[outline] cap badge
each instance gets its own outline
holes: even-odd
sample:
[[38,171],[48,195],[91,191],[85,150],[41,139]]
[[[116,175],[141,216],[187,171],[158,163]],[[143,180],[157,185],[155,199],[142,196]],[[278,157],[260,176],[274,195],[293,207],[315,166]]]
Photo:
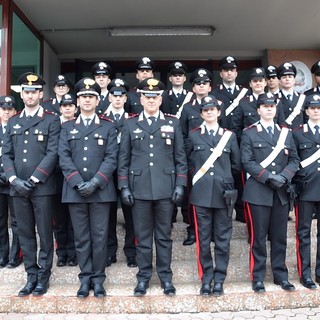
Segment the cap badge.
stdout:
[[150,58],[146,57],[143,57],[142,60],[143,64],[147,64],[151,61]]
[[38,80],[38,76],[36,75],[30,74],[32,75],[28,75],[27,77],[28,85],[32,86],[30,85],[34,84],[32,83],[35,82]]
[[65,79],[63,75],[59,75],[58,78],[58,80],[64,80]]
[[208,102],[212,101],[212,98],[207,96],[207,97],[204,98],[204,102]]
[[286,63],[283,65],[285,69],[288,69],[292,67],[292,64],[290,63]]
[[148,79],[147,83],[149,87],[148,86],[149,90],[153,90],[154,87],[158,85],[159,81],[155,79]]
[[268,66],[268,68],[267,68],[270,72],[275,71],[275,67],[273,66]]
[[115,82],[115,84],[117,87],[124,86],[124,83],[122,79],[116,79]]
[[5,102],[10,103],[8,102],[12,102],[12,99],[9,97],[5,97]]
[[90,86],[94,85],[95,81],[93,79],[87,78],[88,79],[84,79],[84,81],[85,89],[89,89],[90,87]]
[[313,100],[317,100],[316,101],[320,100],[320,96],[318,95],[314,95],[313,98]]
[[257,67],[256,72],[258,74],[260,74],[264,71],[262,69],[258,68]]
[[226,59],[227,63],[230,63],[234,62],[234,58],[232,56],[228,56]]
[[206,70],[202,69],[201,68],[198,72],[198,74],[200,77],[204,77],[207,73]]
[[182,67],[182,66],[181,62],[175,62],[174,65],[175,68],[178,69]]
[[69,94],[65,94],[65,99],[71,99],[71,96]]
[[99,66],[99,69],[106,69],[107,67],[106,63],[102,62],[100,62],[98,66]]

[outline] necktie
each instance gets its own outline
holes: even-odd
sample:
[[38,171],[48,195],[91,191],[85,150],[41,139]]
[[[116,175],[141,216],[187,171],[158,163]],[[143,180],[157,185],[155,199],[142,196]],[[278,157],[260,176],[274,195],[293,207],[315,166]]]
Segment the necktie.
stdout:
[[315,132],[315,139],[318,141],[320,137],[319,126],[317,125],[314,126]]
[[118,123],[120,118],[120,114],[116,113],[117,114],[114,114],[115,121]]
[[267,129],[268,133],[272,140],[273,140],[273,131],[272,126],[268,126]]
[[85,120],[85,124],[86,128],[88,128],[90,124],[91,119],[90,118],[86,118]]
[[209,132],[209,134],[212,144],[215,145],[216,143],[215,134],[214,136],[214,131],[212,128]]
[[3,130],[3,134],[5,134],[6,130],[6,125],[3,125],[2,130]]
[[177,95],[176,95],[178,99],[180,98],[181,94],[182,93],[177,93]]
[[31,120],[31,115],[28,115],[26,118],[28,122]]
[[231,87],[228,87],[227,89],[230,94],[232,94],[232,90]]
[[150,126],[151,126],[155,123],[156,119],[156,117],[152,116],[151,116],[148,118],[151,122]]
[[290,102],[292,99],[291,98],[291,94],[289,94],[288,93],[287,98]]

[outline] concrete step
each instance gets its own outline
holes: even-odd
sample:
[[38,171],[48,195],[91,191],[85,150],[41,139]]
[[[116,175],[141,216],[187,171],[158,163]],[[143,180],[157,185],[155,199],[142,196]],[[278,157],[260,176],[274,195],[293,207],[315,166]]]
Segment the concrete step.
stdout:
[[[119,246],[117,256],[118,262],[106,269],[107,275],[105,286],[107,293],[107,297],[102,299],[94,298],[92,292],[87,299],[76,299],[76,292],[79,288],[78,275],[79,267],[56,267],[56,256],[48,293],[42,297],[35,297],[31,296],[23,298],[17,297],[18,291],[24,286],[26,276],[22,265],[15,269],[0,268],[0,313],[7,313],[122,313],[169,313],[192,312],[213,312],[307,307],[315,307],[319,305],[320,290],[308,290],[299,283],[296,268],[295,237],[295,226],[293,221],[288,222],[288,239],[287,264],[289,271],[289,278],[295,285],[297,290],[293,292],[285,292],[278,286],[274,285],[269,260],[267,262],[267,271],[265,283],[267,292],[263,294],[256,294],[252,291],[249,273],[249,247],[245,225],[235,221],[233,225],[233,233],[230,251],[230,260],[227,279],[224,286],[225,294],[221,297],[200,297],[199,292],[201,284],[199,279],[196,258],[196,246],[183,246],[182,242],[186,235],[185,224],[179,220],[173,227],[173,258],[172,263],[173,275],[173,281],[177,289],[177,295],[171,298],[163,295],[158,277],[154,271],[147,294],[141,298],[133,297],[133,289],[136,284],[136,276],[137,268],[128,268],[122,248],[124,235],[121,217],[118,224]],[[314,221],[312,232],[313,241],[312,250],[312,256],[314,261],[316,249],[315,245],[316,233],[316,221]]]

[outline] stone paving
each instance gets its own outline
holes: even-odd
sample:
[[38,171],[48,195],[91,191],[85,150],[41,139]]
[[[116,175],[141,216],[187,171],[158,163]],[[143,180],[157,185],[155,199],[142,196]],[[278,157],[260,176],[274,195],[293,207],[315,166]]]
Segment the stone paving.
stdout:
[[261,320],[267,319],[288,320],[320,320],[320,308],[301,308],[299,309],[285,309],[275,310],[253,311],[228,312],[212,313],[191,313],[169,314],[92,314],[94,313],[88,314],[6,314],[0,313],[0,320],[244,320],[248,319]]

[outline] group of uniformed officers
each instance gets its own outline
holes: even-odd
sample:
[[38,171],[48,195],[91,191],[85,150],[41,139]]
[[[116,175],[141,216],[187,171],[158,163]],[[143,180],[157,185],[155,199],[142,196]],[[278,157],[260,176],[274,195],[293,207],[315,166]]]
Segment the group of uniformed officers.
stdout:
[[[191,92],[184,89],[187,69],[184,63],[176,61],[170,65],[169,78],[172,88],[166,91],[162,82],[153,77],[154,62],[146,56],[137,61],[137,88],[130,90],[125,80],[118,78],[111,80],[112,70],[109,64],[100,61],[92,67],[92,78],[86,77],[77,82],[74,88],[74,95],[70,93],[71,85],[63,75],[58,75],[54,86],[55,96],[42,104],[44,80],[30,71],[19,78],[24,109],[16,114],[14,97],[0,96],[1,138],[0,206],[0,267],[17,267],[23,260],[27,277],[26,285],[19,291],[18,296],[40,296],[46,293],[49,287],[54,251],[53,233],[56,241],[57,267],[80,265],[78,298],[86,298],[92,289],[95,297],[105,297],[105,268],[115,263],[118,244],[116,230],[118,202],[124,213],[126,233],[124,249],[128,267],[138,267],[137,280],[133,295],[142,296],[146,294],[153,271],[153,241],[156,249],[156,271],[165,295],[175,295],[176,289],[172,282],[171,258],[172,254],[171,231],[178,205],[188,226],[184,246],[198,242],[197,260],[201,282],[200,294],[220,296],[224,293],[223,286],[227,274],[232,226],[232,213],[236,210],[236,220],[246,223],[250,244],[249,267],[253,292],[265,292],[264,282],[266,270],[266,240],[270,241],[271,266],[274,282],[284,290],[291,291],[296,288],[288,279],[288,271],[286,266],[287,226],[290,210],[296,212],[297,268],[301,284],[308,289],[317,288],[311,274],[310,236],[312,220],[315,215],[318,219],[317,249],[320,245],[320,165],[320,60],[311,67],[317,87],[299,95],[294,89],[297,68],[288,61],[278,66],[252,68],[248,88],[236,84],[238,60],[228,55],[219,61],[221,83],[213,88],[211,72],[201,67],[190,76]],[[9,255],[8,206],[10,207],[13,241]],[[318,248],[316,258],[315,281],[320,283],[320,252]],[[214,264],[211,252],[211,242],[214,242]],[[36,229],[40,240],[38,253]]]

